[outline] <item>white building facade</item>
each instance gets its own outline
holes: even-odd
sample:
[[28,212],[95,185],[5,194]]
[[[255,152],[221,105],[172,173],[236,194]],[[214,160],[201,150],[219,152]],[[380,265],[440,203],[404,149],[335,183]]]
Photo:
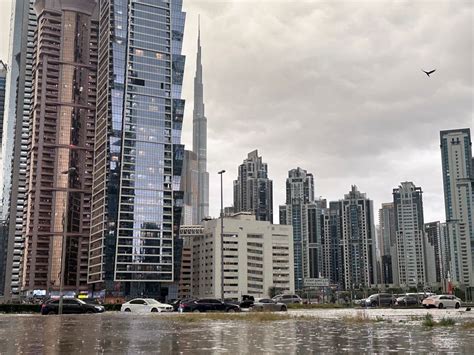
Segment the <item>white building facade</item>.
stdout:
[[[224,218],[223,254],[224,299],[241,299],[243,295],[251,295],[255,297],[268,297],[272,288],[281,293],[294,293],[294,285],[292,227],[285,225],[274,225],[267,221],[257,221],[254,215],[247,213],[240,213]],[[206,220],[201,228],[185,226],[181,226],[181,236],[186,239],[185,244],[190,247],[192,257],[191,270],[192,276],[189,281],[193,297],[206,298],[221,298],[221,269],[222,265],[221,240],[221,219]]]

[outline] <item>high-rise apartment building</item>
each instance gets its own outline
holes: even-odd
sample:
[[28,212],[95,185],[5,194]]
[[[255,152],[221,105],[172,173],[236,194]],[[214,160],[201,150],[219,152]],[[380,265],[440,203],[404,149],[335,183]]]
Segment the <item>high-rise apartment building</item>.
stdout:
[[341,239],[343,258],[343,282],[345,290],[369,288],[376,283],[377,278],[376,271],[376,256],[375,231],[372,200],[368,199],[365,194],[359,191],[356,186],[352,186],[351,191],[340,201],[342,210],[341,215],[342,220]]
[[209,216],[209,175],[207,171],[207,119],[205,115],[203,80],[203,73],[200,34],[200,27],[198,30],[198,49],[196,63],[196,72],[194,80],[194,98],[193,121],[193,151],[196,155],[198,168],[198,178],[197,183],[198,187],[197,192],[197,198],[198,202],[197,209],[197,220],[193,223],[200,223],[201,220]]
[[30,113],[32,109],[33,75],[34,39],[37,26],[37,20],[33,5],[35,0],[26,0],[12,2],[12,14],[11,18],[9,71],[6,85],[5,114],[3,126],[1,176],[0,180],[3,191],[2,202],[2,213],[8,238],[7,247],[7,257],[5,273],[5,295],[7,299],[18,297],[20,292],[20,277],[24,246],[23,225],[23,216],[26,200],[26,171],[30,122]]
[[444,193],[446,218],[450,255],[450,264],[449,271],[453,283],[466,291],[466,297],[469,301],[474,299],[474,186],[474,172],[470,128],[462,129],[448,130],[440,132],[442,166]]
[[[312,275],[311,272],[316,270],[309,265],[320,265],[320,261],[311,260],[310,256],[318,255],[318,252],[310,253],[310,240],[313,247],[315,245],[314,241],[319,238],[316,236],[310,236],[310,232],[318,233],[318,228],[313,226],[317,223],[314,219],[315,215],[310,213],[309,210],[317,208],[315,205],[314,190],[314,178],[312,174],[300,168],[290,170],[286,182],[286,204],[279,207],[280,219],[280,224],[293,225],[294,270],[295,290],[303,290],[304,278],[317,277],[319,275]],[[310,218],[313,218],[311,223]],[[319,273],[319,270],[315,272]]]
[[7,64],[0,60],[0,166],[2,166],[1,164],[2,156],[1,145],[3,134],[3,129],[4,113],[5,105],[6,87],[8,67]]
[[428,284],[427,273],[427,267],[425,257],[424,232],[424,219],[423,214],[422,191],[421,187],[417,187],[411,182],[402,182],[398,188],[393,189],[393,200],[395,216],[397,254],[398,276],[398,282],[401,287],[416,287],[421,286],[422,288]]
[[97,110],[95,141],[95,157],[89,268],[88,279],[95,291],[104,291],[108,295],[147,295],[156,297],[164,294],[167,286],[175,280],[175,266],[174,239],[177,234],[181,216],[182,194],[179,190],[184,151],[180,143],[184,109],[184,101],[181,97],[185,58],[181,53],[185,19],[181,0],[102,0],[100,8],[100,31]]
[[383,203],[381,209],[379,209],[379,223],[380,235],[379,241],[380,263],[380,273],[381,271],[380,280],[382,284],[398,284],[398,274],[396,242],[395,212],[393,203]]
[[332,285],[339,285],[342,289],[343,271],[342,252],[341,229],[342,218],[341,216],[342,210],[340,201],[333,201],[329,203],[329,207],[323,209],[322,216],[323,221],[321,238],[322,256],[322,269],[321,273],[323,277],[328,279]]
[[273,188],[272,181],[268,177],[268,168],[267,164],[262,162],[262,157],[258,157],[258,151],[254,150],[248,154],[248,156],[239,167],[238,172],[238,178],[234,182],[234,212],[250,212],[255,214],[257,220],[273,222]]
[[30,295],[34,290],[54,291],[59,289],[63,274],[65,290],[87,290],[87,273],[90,226],[96,95],[98,48],[98,14],[99,6],[96,0],[44,0],[35,2],[34,6],[38,19],[38,25],[35,35],[35,48],[33,64],[33,101],[31,114],[27,164],[27,197],[26,210],[23,216],[25,243],[22,272],[22,291]]

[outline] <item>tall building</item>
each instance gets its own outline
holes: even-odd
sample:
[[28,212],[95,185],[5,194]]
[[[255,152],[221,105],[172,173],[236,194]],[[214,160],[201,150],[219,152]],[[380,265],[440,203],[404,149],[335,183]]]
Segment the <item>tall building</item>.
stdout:
[[183,195],[179,190],[184,151],[180,143],[185,101],[181,97],[185,58],[181,53],[185,19],[181,0],[149,0],[145,1],[103,0],[100,7],[100,31],[97,110],[95,141],[95,157],[89,266],[88,280],[95,292],[102,292],[111,296],[135,295],[165,296],[169,284],[175,280],[175,263],[180,261],[174,249],[180,221]]
[[196,63],[196,72],[194,80],[194,98],[193,121],[193,152],[197,155],[198,175],[198,204],[197,221],[194,222],[199,224],[201,220],[209,216],[209,175],[207,171],[207,120],[205,113],[203,86],[203,73],[201,53],[200,28],[198,30],[198,49]]
[[328,279],[332,285],[336,285],[340,288],[342,288],[343,272],[342,249],[341,234],[342,220],[341,216],[342,210],[340,201],[334,201],[329,203],[329,207],[324,209],[322,217],[323,221],[321,242],[322,248],[322,276]]
[[383,203],[382,207],[379,211],[380,244],[379,249],[381,258],[380,259],[380,273],[381,271],[380,279],[383,284],[399,284],[398,279],[398,265],[397,260],[396,237],[395,212],[393,203]]
[[444,248],[442,224],[438,221],[435,222],[425,223],[425,241],[426,249],[425,256],[427,268],[427,278],[430,285],[442,286],[442,282],[446,277],[444,273],[446,267],[443,261],[444,253],[443,246]]
[[198,216],[198,175],[199,177],[197,156],[193,151],[185,150],[184,153],[181,181],[181,189],[183,192],[183,208],[181,224],[184,225],[196,225],[200,223]]
[[[1,145],[3,134],[4,111],[5,107],[6,85],[7,79],[8,65],[1,60],[0,61],[0,166],[2,166],[1,160],[2,160],[2,149]],[[2,219],[1,217],[0,215],[0,219]]]
[[223,239],[223,255],[224,297],[241,300],[242,295],[252,295],[256,297],[269,297],[270,289],[274,287],[281,293],[294,293],[292,226],[274,225],[267,221],[257,221],[254,215],[242,212],[224,218],[224,234],[221,240],[220,219],[215,219],[204,221],[203,226],[185,226],[181,228],[182,236],[188,240],[193,265],[186,268],[192,273],[191,281],[186,275],[183,279],[183,290],[191,286],[193,297],[208,298],[221,298],[221,264],[222,260],[221,243]]
[[[293,225],[294,270],[295,290],[302,290],[304,285],[304,278],[319,277],[310,273],[315,269],[310,266],[320,265],[320,261],[311,260],[310,257],[319,253],[310,253],[310,241],[314,247],[315,245],[314,241],[319,238],[316,236],[311,236],[310,232],[318,233],[318,228],[314,228],[316,221],[311,222],[309,218],[314,218],[314,214],[310,214],[309,210],[316,208],[314,194],[314,179],[312,174],[300,168],[290,170],[286,182],[286,204],[279,207],[280,219],[280,224]],[[312,228],[309,227],[312,223]]]
[[98,4],[96,0],[60,0],[37,0],[34,6],[40,25],[35,34],[35,54],[33,68],[33,102],[31,114],[27,164],[27,197],[26,210],[23,216],[25,243],[22,272],[22,289],[27,295],[36,290],[59,291],[62,274],[64,279],[64,289],[76,291],[87,290],[87,273],[90,226],[96,95],[98,48]]
[[376,284],[377,277],[376,272],[376,256],[375,231],[372,200],[368,199],[365,194],[359,191],[356,186],[352,186],[351,190],[341,201],[341,211],[342,225],[341,232],[342,236],[341,241],[343,253],[343,280],[345,289],[366,289]]
[[396,226],[397,263],[398,267],[398,282],[401,287],[423,287],[428,284],[427,275],[427,268],[425,258],[424,231],[424,222],[422,196],[422,189],[416,186],[411,182],[402,182],[398,188],[393,189],[393,196]]
[[20,285],[21,265],[24,247],[23,224],[23,216],[26,200],[26,171],[30,122],[30,113],[32,109],[33,75],[34,39],[37,23],[36,14],[33,7],[34,0],[16,1],[12,3],[12,19],[10,33],[10,68],[6,86],[5,113],[3,128],[2,149],[1,186],[3,190],[2,203],[2,217],[5,221],[8,235],[7,250],[7,257],[5,273],[5,295],[7,299],[18,297],[20,292]]
[[440,132],[442,166],[444,193],[446,219],[450,253],[450,266],[449,271],[453,283],[466,291],[466,297],[469,301],[474,299],[474,188],[474,180],[472,148],[470,129],[462,129],[448,130]]
[[258,151],[254,150],[248,154],[248,156],[239,167],[238,172],[238,178],[234,182],[234,212],[250,212],[255,214],[257,220],[273,222],[273,189],[272,181],[268,177],[268,168],[267,164],[262,162],[262,157],[258,157]]

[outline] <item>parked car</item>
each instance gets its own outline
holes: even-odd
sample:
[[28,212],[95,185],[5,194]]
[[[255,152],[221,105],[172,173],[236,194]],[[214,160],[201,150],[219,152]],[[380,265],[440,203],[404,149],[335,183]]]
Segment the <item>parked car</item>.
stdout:
[[186,298],[184,299],[179,299],[175,300],[169,304],[172,305],[173,309],[173,311],[179,311],[179,307],[181,303],[185,303],[190,302],[196,299],[192,298]]
[[[89,304],[79,299],[71,298],[64,298],[63,301],[63,305],[62,314],[72,314],[95,313],[101,313],[105,311],[105,307],[98,305]],[[41,307],[41,314],[45,315],[48,314],[58,314],[59,306],[59,299],[52,299],[43,303]]]
[[462,301],[461,299],[453,295],[434,295],[436,296],[431,296],[424,299],[422,303],[425,308],[429,308],[433,307],[441,309],[444,308],[450,308],[450,307],[458,309],[461,305]]
[[173,312],[173,306],[159,302],[154,299],[147,298],[147,299],[140,298],[136,298],[129,301],[121,305],[121,312],[131,312],[135,313],[137,312],[141,313],[160,312]]
[[364,307],[365,305],[365,300],[367,299],[354,299],[353,301],[354,305],[358,305]]
[[241,309],[248,309],[254,304],[255,300],[254,296],[248,295],[243,295],[242,297],[242,301],[239,305]]
[[273,299],[267,299],[263,298],[265,299],[256,299],[254,303],[250,306],[250,310],[253,311],[287,311],[287,305],[283,303],[274,301]]
[[377,293],[379,294],[374,294],[368,297],[365,301],[365,305],[371,307],[387,307],[392,306],[396,303],[396,299],[392,294],[384,293]]
[[179,312],[220,312],[218,311],[225,312],[239,312],[241,308],[237,305],[221,301],[217,299],[200,299],[198,300],[193,300],[188,302],[184,302],[180,303],[179,308]]
[[420,303],[420,301],[418,295],[414,294],[409,294],[396,298],[396,300],[395,305],[400,306],[412,306],[419,305]]
[[278,295],[273,297],[272,300],[286,304],[301,304],[304,302],[303,301],[298,295],[292,294],[281,294],[283,295]]

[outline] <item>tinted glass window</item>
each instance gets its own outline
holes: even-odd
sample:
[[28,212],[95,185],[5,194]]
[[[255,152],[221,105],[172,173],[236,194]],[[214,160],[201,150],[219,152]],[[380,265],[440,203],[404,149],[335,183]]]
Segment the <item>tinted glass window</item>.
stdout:
[[143,300],[134,300],[129,303],[131,304],[145,304],[145,301]]
[[286,299],[290,299],[294,297],[291,295],[283,295],[283,297],[281,298]]

